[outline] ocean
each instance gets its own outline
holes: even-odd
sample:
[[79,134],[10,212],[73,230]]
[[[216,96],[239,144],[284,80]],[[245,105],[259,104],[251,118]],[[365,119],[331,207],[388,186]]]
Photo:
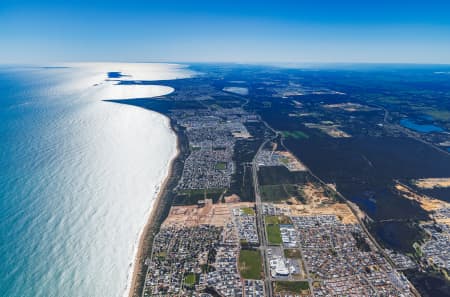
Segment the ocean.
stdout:
[[115,86],[116,81],[108,81],[107,72],[122,72],[128,80],[162,80],[189,77],[192,73],[182,66],[166,64],[104,64],[75,64],[62,67],[0,66],[0,264],[0,296],[83,296],[125,296],[132,272],[132,264],[139,238],[161,183],[167,174],[169,162],[176,155],[176,137],[170,129],[168,119],[157,113],[136,107],[103,101],[105,99],[118,99],[164,95],[173,91],[170,86],[132,87]]

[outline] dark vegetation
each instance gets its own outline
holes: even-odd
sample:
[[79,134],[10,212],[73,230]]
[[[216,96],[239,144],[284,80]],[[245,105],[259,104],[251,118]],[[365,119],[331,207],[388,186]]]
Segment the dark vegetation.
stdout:
[[370,226],[371,233],[382,243],[389,248],[400,251],[406,253],[414,253],[413,243],[421,241],[425,237],[425,233],[419,228],[418,224],[411,221],[388,221],[386,222],[376,222],[371,225]]
[[260,185],[270,185],[291,184],[302,184],[308,181],[308,173],[304,172],[290,172],[286,167],[282,166],[273,166],[269,167],[260,167],[258,173],[258,177]]
[[252,136],[252,138],[248,140],[238,140],[235,145],[235,152],[232,160],[235,162],[235,172],[232,177],[232,182],[227,194],[236,194],[241,197],[241,201],[254,201],[254,192],[252,171],[252,167],[251,163],[258,149],[265,139],[270,133],[264,126],[254,123],[247,123],[246,128]]
[[408,270],[405,274],[419,292],[422,297],[450,297],[450,286],[449,281],[442,276],[434,272],[430,272],[426,273],[415,270]]
[[357,248],[361,250],[362,251],[369,252],[371,249],[365,238],[359,233],[355,232],[352,232],[352,235],[355,239]]

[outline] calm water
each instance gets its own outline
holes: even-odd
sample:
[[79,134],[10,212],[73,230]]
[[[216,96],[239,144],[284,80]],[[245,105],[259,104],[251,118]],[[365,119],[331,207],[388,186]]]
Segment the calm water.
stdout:
[[374,199],[365,198],[357,197],[353,197],[352,196],[351,201],[356,203],[363,208],[366,213],[370,216],[375,216],[377,208],[376,200]]
[[402,126],[418,132],[426,133],[433,132],[440,132],[445,131],[440,127],[435,125],[429,124],[418,124],[408,119],[403,119],[399,122]]
[[125,293],[131,264],[139,235],[145,223],[157,190],[167,171],[168,162],[176,152],[175,135],[170,131],[167,120],[159,114],[139,108],[101,101],[104,86],[93,86],[107,74],[91,70],[86,72],[78,69],[8,68],[0,67],[0,253],[0,296],[121,296]]

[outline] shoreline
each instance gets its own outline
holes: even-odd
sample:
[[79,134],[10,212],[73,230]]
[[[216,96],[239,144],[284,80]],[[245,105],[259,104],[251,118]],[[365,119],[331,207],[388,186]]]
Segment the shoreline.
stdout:
[[145,249],[144,245],[145,243],[145,239],[150,232],[151,227],[155,225],[155,213],[160,207],[160,201],[166,189],[167,183],[169,179],[172,174],[172,169],[174,160],[179,156],[178,138],[176,135],[177,141],[176,148],[176,152],[174,156],[170,160],[167,173],[165,177],[161,183],[157,194],[146,222],[142,230],[139,235],[137,248],[135,253],[133,257],[131,271],[132,272],[130,281],[127,285],[126,291],[124,295],[130,297],[137,296],[134,291],[136,290],[138,274],[143,272],[143,267],[138,266],[144,266],[145,258]]
[[145,263],[145,260],[151,252],[154,237],[159,230],[160,226],[165,218],[172,205],[172,199],[169,197],[174,186],[174,182],[178,182],[178,176],[180,172],[178,164],[185,153],[182,143],[180,132],[176,124],[167,115],[160,112],[154,111],[166,118],[169,123],[169,129],[175,134],[176,140],[176,152],[169,163],[167,174],[161,184],[158,192],[147,220],[138,240],[138,244],[136,252],[133,258],[131,279],[127,286],[126,290],[123,296],[134,297],[140,297],[142,294],[143,287],[147,270]]

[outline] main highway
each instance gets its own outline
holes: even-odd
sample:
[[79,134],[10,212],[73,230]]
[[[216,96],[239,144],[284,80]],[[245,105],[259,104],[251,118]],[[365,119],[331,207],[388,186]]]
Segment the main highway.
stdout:
[[273,139],[267,139],[262,143],[254,157],[252,161],[252,170],[254,190],[255,197],[256,215],[256,220],[259,238],[260,244],[260,248],[263,259],[262,262],[263,262],[265,291],[265,296],[272,297],[272,284],[271,279],[269,259],[267,253],[267,249],[268,245],[267,240],[264,224],[262,212],[262,206],[261,197],[259,192],[258,179],[258,166],[256,160],[259,153],[268,142]]

